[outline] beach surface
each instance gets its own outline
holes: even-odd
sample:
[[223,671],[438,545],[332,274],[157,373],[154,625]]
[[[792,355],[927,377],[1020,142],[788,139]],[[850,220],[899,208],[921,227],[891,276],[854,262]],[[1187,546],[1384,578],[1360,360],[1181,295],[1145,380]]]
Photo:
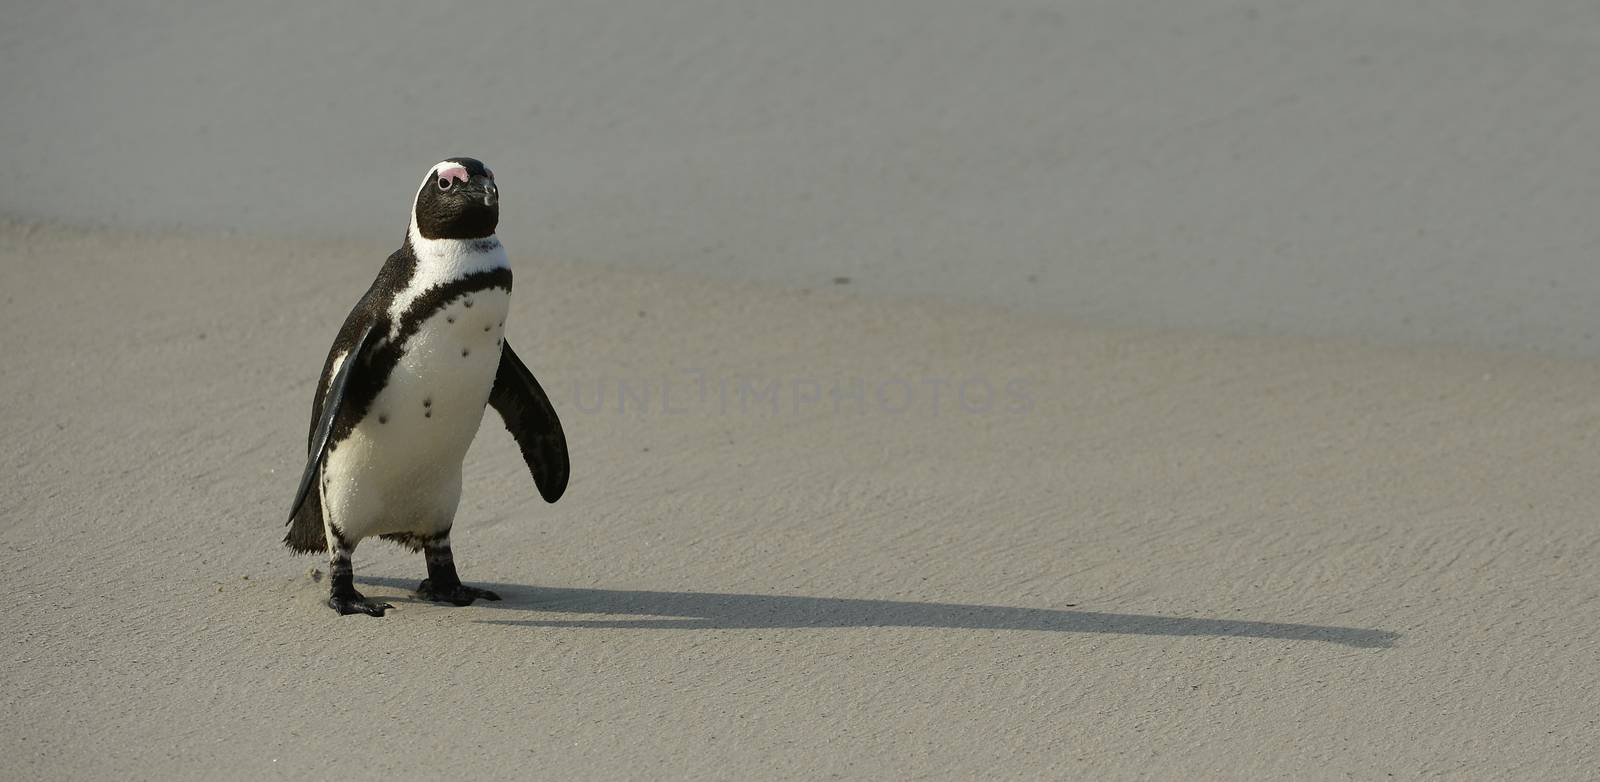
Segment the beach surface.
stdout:
[[[0,779],[1177,779],[1590,778],[1600,766],[1600,338],[1600,182],[1592,164],[1600,131],[1600,14],[1589,0],[1283,2],[529,3],[62,2],[8,8],[0,32],[0,582],[12,600],[0,642]],[[493,411],[468,457],[454,543],[463,578],[506,599],[457,609],[412,600],[422,558],[377,540],[355,551],[357,586],[397,606],[386,618],[336,617],[325,605],[327,563],[282,548],[283,521],[301,472],[315,377],[340,322],[402,237],[409,200],[429,164],[453,154],[480,157],[496,171],[516,284],[507,336],[553,397],[570,441],[573,480],[559,504],[545,505]]]
[[566,422],[575,470],[565,499],[544,505],[492,412],[469,458],[454,542],[465,579],[500,591],[505,601],[454,609],[412,601],[421,558],[375,540],[356,551],[358,587],[397,606],[385,619],[334,616],[310,571],[326,564],[280,548],[281,523],[300,471],[313,375],[344,308],[363,288],[383,245],[87,232],[13,224],[0,231],[7,369],[0,381],[8,632],[0,637],[6,716],[0,764],[10,778],[422,777],[691,778],[1385,777],[1427,774],[1570,779],[1594,769],[1600,642],[1595,578],[1600,367],[1592,363],[1504,354],[1098,329],[951,303],[896,302],[558,262],[519,252],[510,339],[551,392]]

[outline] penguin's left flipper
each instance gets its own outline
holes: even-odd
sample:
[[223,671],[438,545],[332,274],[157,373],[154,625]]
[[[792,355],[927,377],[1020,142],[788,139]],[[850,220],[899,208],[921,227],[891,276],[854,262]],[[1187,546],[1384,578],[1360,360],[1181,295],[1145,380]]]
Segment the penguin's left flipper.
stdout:
[[554,503],[561,497],[568,483],[570,465],[564,433],[556,413],[547,396],[530,371],[507,342],[502,345],[501,356],[489,403],[500,415],[516,442],[542,496],[547,502]]
[[307,464],[303,473],[289,516],[292,523],[308,495],[322,464],[335,421],[340,411],[354,367],[366,359],[366,354],[377,341],[372,324],[368,325],[360,334],[353,347],[346,355],[330,383],[324,396],[319,418],[311,439]]

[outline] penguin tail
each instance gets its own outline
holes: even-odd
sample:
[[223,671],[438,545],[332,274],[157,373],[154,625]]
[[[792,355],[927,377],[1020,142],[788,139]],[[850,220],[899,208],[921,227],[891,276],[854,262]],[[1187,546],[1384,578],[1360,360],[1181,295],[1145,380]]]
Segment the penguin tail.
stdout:
[[320,492],[313,491],[308,494],[305,500],[288,524],[289,528],[284,540],[285,545],[296,553],[315,553],[327,551],[327,542],[323,524]]

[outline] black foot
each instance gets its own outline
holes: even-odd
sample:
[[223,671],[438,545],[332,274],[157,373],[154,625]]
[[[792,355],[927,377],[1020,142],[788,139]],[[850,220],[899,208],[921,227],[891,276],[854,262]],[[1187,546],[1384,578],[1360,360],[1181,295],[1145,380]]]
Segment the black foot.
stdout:
[[391,604],[374,602],[358,593],[352,593],[341,595],[331,595],[328,600],[328,605],[341,615],[359,614],[365,614],[377,617],[383,617],[386,610],[394,608]]
[[420,598],[432,601],[449,603],[459,607],[470,605],[474,600],[481,599],[492,601],[501,601],[501,597],[493,591],[471,587],[458,583],[453,586],[434,586],[432,579],[425,579],[418,586],[416,595]]

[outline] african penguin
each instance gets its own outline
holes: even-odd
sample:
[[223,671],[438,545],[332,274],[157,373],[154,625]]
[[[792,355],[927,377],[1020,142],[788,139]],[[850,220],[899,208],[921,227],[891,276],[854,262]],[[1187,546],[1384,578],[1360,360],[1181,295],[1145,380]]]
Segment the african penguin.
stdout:
[[548,397],[503,337],[513,280],[506,253],[496,235],[499,192],[492,172],[474,158],[452,158],[432,166],[415,195],[405,242],[384,263],[372,285],[346,318],[325,361],[313,402],[308,460],[289,517],[285,545],[298,552],[330,552],[330,606],[340,613],[380,616],[392,606],[367,599],[354,588],[351,555],[360,540],[376,535],[424,553],[427,575],[416,591],[420,598],[465,606],[477,599],[500,600],[494,592],[462,585],[454,565],[449,535],[461,492],[463,461],[488,405],[494,407],[515,439],[543,498],[554,503],[566,488],[569,466],[564,434]]

